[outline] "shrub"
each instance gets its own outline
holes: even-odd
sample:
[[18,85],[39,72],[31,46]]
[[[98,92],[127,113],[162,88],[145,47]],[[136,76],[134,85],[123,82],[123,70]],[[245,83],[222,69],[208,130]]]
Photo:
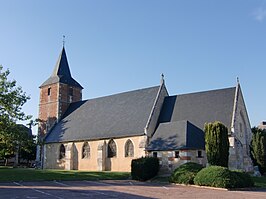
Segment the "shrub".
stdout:
[[194,179],[194,183],[197,185],[206,186],[218,187],[223,188],[234,188],[249,187],[254,185],[253,181],[252,180],[248,174],[237,171],[231,171],[227,168],[219,166],[212,166],[205,168],[198,172],[198,173]]
[[204,130],[205,132],[205,146],[207,158],[209,164],[214,165],[226,167],[228,166],[229,146],[228,134],[228,130],[226,126],[220,122],[213,122],[215,123],[211,123],[205,124]]
[[187,163],[186,163],[175,169],[170,178],[170,182],[178,183],[183,184],[194,184],[194,178],[199,171],[203,168],[203,166],[199,164],[191,162]]
[[157,175],[157,174],[159,170],[159,162],[158,158],[152,157],[143,157],[141,158],[140,158],[132,160],[131,167],[131,173],[132,179],[141,181],[145,181],[152,178]]
[[239,178],[241,179],[237,181],[236,187],[240,188],[245,187],[252,187],[254,186],[254,182],[249,174],[241,171],[232,171],[234,174],[238,176],[238,178]]
[[252,128],[253,135],[252,136],[251,147],[250,147],[252,158],[254,165],[258,165],[261,173],[263,175],[264,172],[266,172],[266,130],[262,130],[254,127],[255,128]]

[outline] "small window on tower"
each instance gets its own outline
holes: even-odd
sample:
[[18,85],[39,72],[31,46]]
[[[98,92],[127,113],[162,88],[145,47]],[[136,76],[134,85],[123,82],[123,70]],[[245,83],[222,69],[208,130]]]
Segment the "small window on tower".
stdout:
[[49,86],[48,91],[48,96],[52,95],[51,94],[51,88]]
[[69,96],[73,96],[73,88],[71,86],[69,89]]

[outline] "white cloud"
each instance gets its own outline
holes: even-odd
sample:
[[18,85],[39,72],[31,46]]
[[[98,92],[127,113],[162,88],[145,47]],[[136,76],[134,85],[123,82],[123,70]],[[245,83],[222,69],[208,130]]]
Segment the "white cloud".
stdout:
[[256,20],[260,22],[262,22],[266,17],[266,9],[261,7],[259,7],[259,8],[255,10],[253,14]]

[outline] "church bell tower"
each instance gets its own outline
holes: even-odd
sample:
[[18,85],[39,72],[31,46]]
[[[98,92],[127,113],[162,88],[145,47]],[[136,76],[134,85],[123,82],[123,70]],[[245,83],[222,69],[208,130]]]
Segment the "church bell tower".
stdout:
[[40,86],[39,118],[39,122],[38,135],[42,138],[46,135],[53,126],[63,115],[67,109],[70,103],[80,101],[82,100],[82,91],[83,87],[74,79],[72,77],[70,71],[64,45],[63,47],[53,71],[52,75]]

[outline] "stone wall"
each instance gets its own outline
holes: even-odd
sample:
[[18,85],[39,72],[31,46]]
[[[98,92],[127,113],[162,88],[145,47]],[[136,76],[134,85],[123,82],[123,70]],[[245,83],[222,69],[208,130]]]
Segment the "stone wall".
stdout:
[[[193,162],[206,166],[207,158],[206,159],[206,154],[204,150],[179,150],[178,153],[178,157],[176,153],[178,151],[154,151],[149,153],[149,156],[153,157],[155,152],[156,153],[160,163],[160,172],[163,173],[170,173],[176,168],[183,164],[187,163],[188,162]],[[198,155],[198,151],[201,151],[201,156],[199,157]]]
[[[65,159],[59,160],[59,151],[61,143],[46,144],[45,147],[44,164],[44,168],[49,169],[74,169],[78,170],[103,171],[131,171],[131,163],[132,159],[138,158],[146,155],[143,146],[143,142],[146,142],[146,136],[134,136],[136,137],[119,138],[113,139],[116,144],[117,149],[117,153],[116,157],[111,158],[107,158],[107,145],[110,139],[102,140],[88,141],[90,148],[90,154],[89,158],[82,158],[82,148],[85,141],[79,142],[74,142],[64,143],[67,150]],[[134,146],[134,157],[125,157],[125,144],[128,139],[130,139]],[[70,159],[73,162],[69,162]],[[72,151],[68,153],[67,151]],[[71,146],[71,149],[68,147]]]
[[251,162],[249,146],[251,141],[252,135],[251,128],[247,112],[245,105],[244,100],[240,87],[239,86],[238,97],[236,103],[235,115],[234,122],[232,130],[232,134],[229,138],[230,143],[230,147],[229,164],[229,168],[234,169],[239,169],[248,171],[252,171],[253,169],[252,160]]

